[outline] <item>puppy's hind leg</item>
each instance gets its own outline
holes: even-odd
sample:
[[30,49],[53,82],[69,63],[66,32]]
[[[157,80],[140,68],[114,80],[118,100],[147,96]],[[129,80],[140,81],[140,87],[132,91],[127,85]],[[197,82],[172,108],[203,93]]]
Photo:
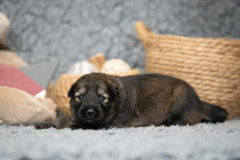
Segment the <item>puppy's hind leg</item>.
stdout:
[[188,124],[193,125],[197,123],[201,122],[203,116],[202,103],[198,97],[193,89],[184,87],[180,87],[174,91],[173,96],[171,109],[167,119],[166,120],[163,124],[166,125],[186,125]]
[[163,124],[163,125],[167,126],[176,125],[183,126],[188,124],[184,119],[183,115],[180,113],[174,113],[174,111],[170,113],[167,119]]
[[228,113],[227,112],[225,109],[215,105],[210,104],[206,102],[202,102],[203,106],[203,112],[204,110],[203,114],[204,112],[203,121],[202,119],[203,123],[205,121],[209,122],[208,121],[215,123],[218,122],[222,122],[226,120],[227,118]]

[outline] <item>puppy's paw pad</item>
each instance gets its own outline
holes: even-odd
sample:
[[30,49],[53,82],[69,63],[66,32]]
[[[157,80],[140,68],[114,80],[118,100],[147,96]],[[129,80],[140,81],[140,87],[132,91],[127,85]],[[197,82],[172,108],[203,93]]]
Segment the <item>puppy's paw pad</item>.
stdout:
[[44,129],[52,127],[47,123],[38,123],[40,124],[36,124],[34,125],[36,129]]

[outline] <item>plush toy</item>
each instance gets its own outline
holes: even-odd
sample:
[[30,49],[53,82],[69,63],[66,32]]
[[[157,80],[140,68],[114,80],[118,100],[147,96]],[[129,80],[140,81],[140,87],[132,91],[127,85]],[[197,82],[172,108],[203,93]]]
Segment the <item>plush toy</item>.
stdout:
[[9,87],[1,86],[0,87],[0,121],[1,119],[4,123],[11,124],[33,124],[40,123],[42,122],[51,120],[56,118],[56,105],[52,100],[48,98],[42,99],[38,99],[32,96],[26,92],[21,90]]
[[78,62],[76,63],[69,69],[68,74],[87,74],[93,72],[99,72],[99,71],[96,66],[91,63],[87,61],[81,61],[83,62]]
[[101,69],[101,72],[109,74],[111,74],[115,75],[120,74],[125,72],[129,72],[131,69],[129,65],[127,63],[120,59],[111,59],[104,63]]

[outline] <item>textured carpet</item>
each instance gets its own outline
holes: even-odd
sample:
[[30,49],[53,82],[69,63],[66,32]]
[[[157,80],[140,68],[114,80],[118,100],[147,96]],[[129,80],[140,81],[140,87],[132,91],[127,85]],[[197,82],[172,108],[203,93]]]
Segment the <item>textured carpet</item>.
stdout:
[[35,130],[33,126],[22,126],[0,125],[0,160],[19,159],[82,159],[86,160],[93,159],[102,159],[106,160],[111,159],[117,160],[124,159],[138,160],[145,159],[152,159],[171,160],[175,159],[180,160],[210,160],[214,159],[223,160],[231,160],[240,159],[240,119],[235,119],[233,120],[229,120],[223,123],[212,124],[203,123],[192,126],[176,126],[166,127],[162,126],[156,127],[152,126],[148,127],[101,130],[75,130],[73,131],[69,129],[57,130],[52,128],[45,130]]

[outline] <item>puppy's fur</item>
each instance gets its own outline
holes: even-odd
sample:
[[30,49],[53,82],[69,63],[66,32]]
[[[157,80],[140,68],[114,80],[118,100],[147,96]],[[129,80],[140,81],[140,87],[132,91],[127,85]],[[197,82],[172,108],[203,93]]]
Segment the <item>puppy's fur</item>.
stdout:
[[168,76],[156,74],[150,74],[140,75],[121,77],[113,76],[101,73],[91,73],[79,78],[72,86],[69,91],[68,96],[71,97],[70,104],[71,116],[63,117],[49,122],[41,123],[34,126],[38,129],[53,127],[60,129],[69,127],[73,129],[94,129],[116,127],[134,127],[154,125],[156,126],[163,125],[184,125],[189,124],[193,125],[202,121],[221,122],[225,120],[227,116],[226,110],[217,106],[201,101],[192,87],[184,81]]

